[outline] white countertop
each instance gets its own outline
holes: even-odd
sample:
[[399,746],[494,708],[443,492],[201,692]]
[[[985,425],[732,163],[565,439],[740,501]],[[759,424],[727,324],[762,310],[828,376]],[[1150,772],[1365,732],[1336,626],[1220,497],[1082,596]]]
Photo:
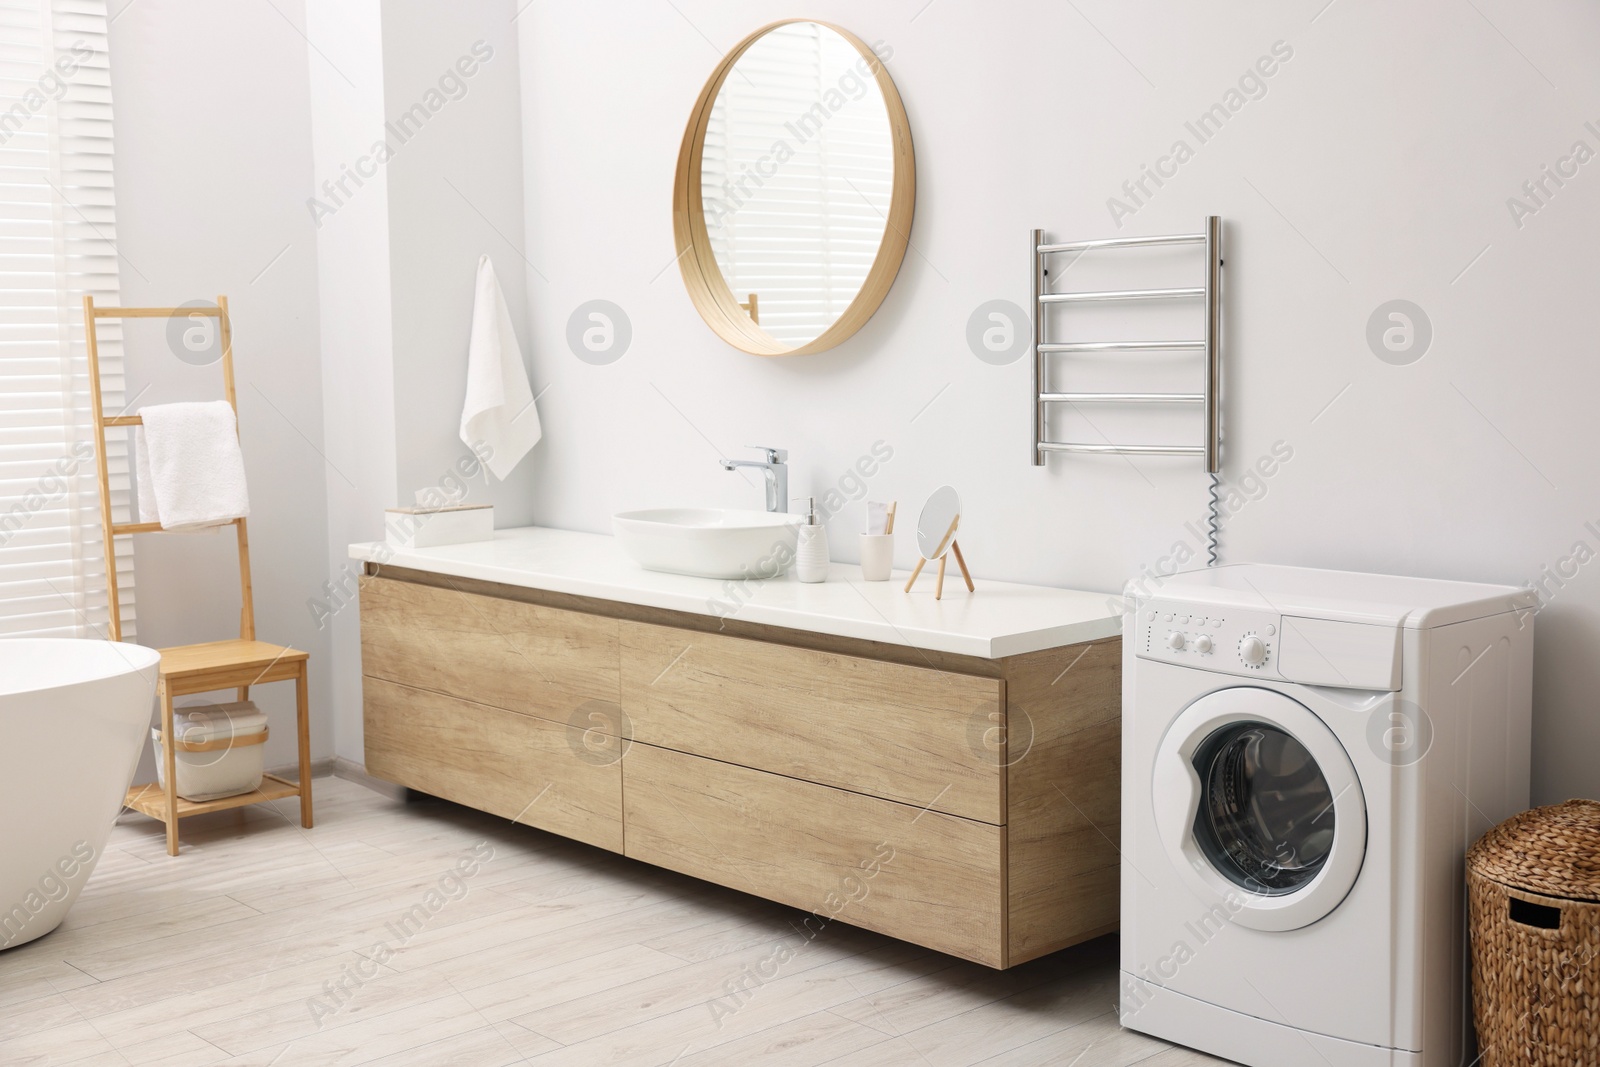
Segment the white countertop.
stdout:
[[928,568],[910,594],[902,592],[907,572],[899,572],[887,582],[863,582],[858,565],[834,563],[826,583],[804,584],[791,577],[740,583],[646,571],[631,560],[611,536],[534,527],[498,530],[493,541],[420,549],[393,548],[380,541],[350,545],[351,558],[414,570],[833,635],[992,659],[1114,636],[1122,632],[1119,595],[990,581],[975,575],[976,593],[969,593],[955,570],[946,576],[944,600],[934,600],[932,574]]

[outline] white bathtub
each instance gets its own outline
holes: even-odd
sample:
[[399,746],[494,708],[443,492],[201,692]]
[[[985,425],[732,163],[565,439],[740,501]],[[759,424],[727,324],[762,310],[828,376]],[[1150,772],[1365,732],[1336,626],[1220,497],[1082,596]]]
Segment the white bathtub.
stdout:
[[134,774],[151,718],[160,657],[156,649],[92,639],[0,639],[0,949],[11,948],[45,935],[62,922],[96,864]]

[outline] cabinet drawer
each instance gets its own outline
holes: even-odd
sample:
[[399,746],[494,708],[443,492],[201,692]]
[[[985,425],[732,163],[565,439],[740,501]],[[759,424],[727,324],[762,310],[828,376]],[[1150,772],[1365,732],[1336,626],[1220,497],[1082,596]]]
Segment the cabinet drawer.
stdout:
[[1005,828],[638,743],[629,746],[624,759],[626,856],[814,912],[806,927],[815,931],[821,919],[845,922],[995,967],[1006,966],[1003,897]]
[[[578,719],[586,726],[599,717],[615,719],[618,696],[617,620],[511,600],[392,579],[372,578],[361,586],[362,663],[365,674],[563,723]],[[580,711],[588,701],[596,705]]]
[[622,652],[621,700],[634,740],[997,825],[1005,822],[1004,775],[992,743],[1004,704],[1003,681],[656,625],[622,622],[620,629]]
[[376,776],[419,791],[615,851],[622,852],[620,738],[598,731],[577,729],[542,719],[368,676],[363,679],[366,770]]

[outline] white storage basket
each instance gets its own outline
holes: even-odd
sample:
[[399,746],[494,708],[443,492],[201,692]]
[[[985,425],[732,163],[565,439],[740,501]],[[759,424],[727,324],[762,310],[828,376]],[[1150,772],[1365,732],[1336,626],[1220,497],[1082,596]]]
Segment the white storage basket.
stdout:
[[[190,801],[201,802],[249,792],[260,787],[263,778],[264,744],[268,738],[267,719],[251,701],[177,708],[174,720],[177,795]],[[159,726],[152,728],[159,782],[166,788],[165,763]]]

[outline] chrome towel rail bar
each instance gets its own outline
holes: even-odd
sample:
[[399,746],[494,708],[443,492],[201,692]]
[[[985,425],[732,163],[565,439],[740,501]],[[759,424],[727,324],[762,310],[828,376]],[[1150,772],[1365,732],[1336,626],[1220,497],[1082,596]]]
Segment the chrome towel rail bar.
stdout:
[[1202,456],[1206,453],[1204,445],[1125,445],[1045,442],[1040,445],[1043,450],[1060,452],[1115,454],[1160,455],[1191,455]]
[[[1220,216],[1208,216],[1202,233],[1055,243],[1047,242],[1041,229],[1031,231],[1030,252],[1033,265],[1031,313],[1033,320],[1032,384],[1033,402],[1033,465],[1044,466],[1049,452],[1102,454],[1202,456],[1207,473],[1216,474],[1220,468],[1220,389],[1221,381],[1220,324],[1222,248]],[[1062,403],[1202,403],[1206,436],[1202,445],[1125,445],[1047,441],[1047,405]],[[1186,244],[1202,244],[1204,255],[1204,285],[1188,287],[1049,293],[1046,256],[1062,253]],[[1114,352],[1118,351],[1201,351],[1205,360],[1205,385],[1203,393],[1051,392],[1046,357],[1056,353]],[[1203,336],[1197,340],[1074,342],[1052,342],[1047,339],[1046,309],[1048,305],[1107,301],[1186,298],[1201,297],[1204,301]]]
[[1040,253],[1058,253],[1113,248],[1141,247],[1163,245],[1202,243],[1206,241],[1207,233],[1103,239],[1075,242],[1048,244],[1036,241]]
[[1178,341],[1133,341],[1099,342],[1043,343],[1037,345],[1039,351],[1046,352],[1136,351],[1178,350],[1203,350],[1206,345],[1205,340],[1182,340]]
[[1039,298],[1040,303],[1057,303],[1144,299],[1153,299],[1204,296],[1206,291],[1204,287],[1175,288],[1055,293],[1042,293]]
[[1096,402],[1111,403],[1203,403],[1205,398],[1202,393],[1139,393],[1083,392],[1061,393],[1040,393],[1040,401],[1047,403],[1092,403]]

